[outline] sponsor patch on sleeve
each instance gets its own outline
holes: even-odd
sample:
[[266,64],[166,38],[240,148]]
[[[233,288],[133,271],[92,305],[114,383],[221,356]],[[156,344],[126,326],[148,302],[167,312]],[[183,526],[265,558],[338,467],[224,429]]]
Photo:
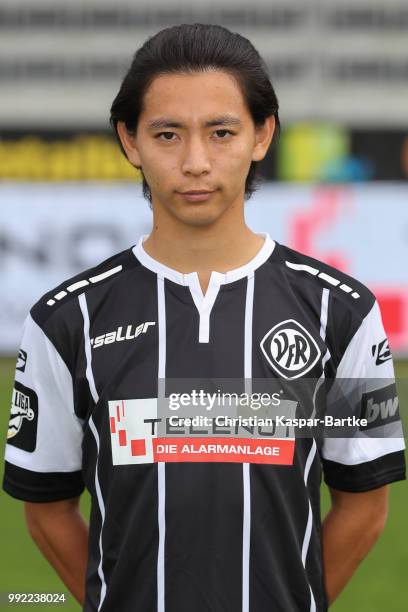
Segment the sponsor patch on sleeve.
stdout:
[[378,366],[392,359],[392,356],[387,338],[378,343],[372,346],[372,354],[375,359],[376,366]]
[[15,381],[12,397],[11,409],[7,437],[7,443],[29,452],[33,452],[36,447],[38,416],[38,399],[35,391]]
[[18,357],[16,366],[16,370],[18,370],[24,372],[26,367],[27,359],[27,352],[22,349],[20,349]]
[[400,420],[398,396],[397,395],[396,384],[393,383],[385,387],[362,394],[361,413],[361,418],[367,419],[367,426],[361,426],[360,429],[369,429],[385,425]]

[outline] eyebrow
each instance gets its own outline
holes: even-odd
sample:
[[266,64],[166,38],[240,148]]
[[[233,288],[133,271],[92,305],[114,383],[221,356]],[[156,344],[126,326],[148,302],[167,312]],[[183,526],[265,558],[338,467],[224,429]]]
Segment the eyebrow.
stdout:
[[[166,128],[186,128],[185,124],[165,117],[154,119],[148,122],[147,126],[150,130]],[[221,115],[223,116],[215,117],[205,122],[204,127],[212,127],[220,125],[234,125],[238,126],[242,123],[240,119],[231,115]]]

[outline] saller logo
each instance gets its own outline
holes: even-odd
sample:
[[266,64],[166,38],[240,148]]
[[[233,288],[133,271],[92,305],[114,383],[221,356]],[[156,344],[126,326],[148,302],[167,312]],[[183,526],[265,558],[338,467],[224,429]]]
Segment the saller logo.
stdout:
[[361,418],[367,420],[367,426],[360,426],[360,430],[365,430],[385,425],[389,423],[395,422],[400,420],[399,409],[399,404],[395,382],[385,387],[363,394],[361,406]]
[[123,326],[119,326],[116,330],[91,338],[90,341],[92,348],[97,348],[103,345],[111,344],[111,343],[134,339],[141,334],[145,334],[150,326],[153,326],[157,323],[150,321],[139,324],[138,326],[128,325],[125,332]]
[[299,323],[293,319],[289,319],[276,325],[265,334],[260,344],[263,353],[271,367],[281,376],[287,379],[293,379],[302,376],[313,368],[321,355],[320,349],[311,334]]

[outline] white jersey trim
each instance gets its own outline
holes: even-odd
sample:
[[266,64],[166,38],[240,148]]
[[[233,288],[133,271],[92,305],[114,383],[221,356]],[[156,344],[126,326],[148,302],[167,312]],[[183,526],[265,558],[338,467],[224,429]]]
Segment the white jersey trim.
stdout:
[[199,343],[208,343],[210,335],[210,315],[221,285],[230,283],[250,275],[258,268],[267,261],[274,249],[275,243],[266,232],[258,235],[264,236],[264,243],[256,255],[247,264],[223,273],[215,271],[211,272],[208,288],[204,295],[202,291],[197,272],[182,273],[169,267],[150,256],[143,247],[143,242],[147,239],[148,235],[142,235],[136,245],[132,250],[137,259],[147,268],[156,273],[161,277],[166,278],[178,284],[189,287],[194,302],[199,314]]
[[[394,369],[392,360],[388,360],[380,365],[376,365],[371,352],[372,345],[381,341],[386,336],[383,325],[379,306],[376,300],[371,309],[350,341],[338,367],[336,378],[345,380],[356,379],[356,384],[360,386],[359,380],[364,382],[365,391],[372,391],[384,385],[384,381],[394,381]],[[322,448],[322,455],[324,459],[347,465],[355,465],[374,460],[385,455],[405,449],[403,433],[401,427],[401,437],[396,437],[394,432],[392,437],[384,437],[380,438],[368,437],[362,432],[352,438],[325,438]],[[335,393],[338,388],[328,394],[328,403],[336,401]]]
[[38,400],[38,418],[36,446],[34,451],[27,451],[10,444],[6,444],[5,459],[18,467],[37,472],[74,472],[82,469],[82,453],[81,444],[83,436],[81,420],[75,415],[72,378],[67,366],[55,347],[32,317],[29,314],[25,320],[21,345],[29,353],[24,374],[16,369],[15,380],[36,392]]
[[[143,242],[149,237],[146,235],[142,235],[137,243],[132,249],[135,256],[141,263],[144,266],[154,272],[180,285],[189,286],[196,283],[195,277],[198,277],[197,272],[183,273],[171,268],[155,259],[148,254],[143,247]],[[252,273],[264,263],[265,263],[272,253],[275,247],[275,243],[267,233],[257,234],[264,237],[264,243],[254,258],[242,266],[223,273],[214,271],[211,273],[218,284],[227,284],[245,277]]]

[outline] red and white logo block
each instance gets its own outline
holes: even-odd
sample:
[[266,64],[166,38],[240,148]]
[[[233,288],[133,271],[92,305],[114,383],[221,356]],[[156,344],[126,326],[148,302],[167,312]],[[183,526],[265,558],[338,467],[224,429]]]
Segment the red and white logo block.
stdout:
[[230,436],[212,436],[182,435],[178,437],[157,436],[158,422],[163,420],[158,418],[158,398],[109,401],[109,414],[112,449],[112,460],[114,465],[140,464],[162,462],[243,462],[288,465],[292,465],[293,461],[295,442],[294,438],[284,439],[278,437],[268,438],[253,438]]
[[137,399],[113,401],[109,401],[109,412],[113,465],[151,463],[155,461],[153,447],[153,440],[158,434],[152,434],[152,422],[145,422],[146,419],[157,419],[157,398],[148,398],[146,399]]

